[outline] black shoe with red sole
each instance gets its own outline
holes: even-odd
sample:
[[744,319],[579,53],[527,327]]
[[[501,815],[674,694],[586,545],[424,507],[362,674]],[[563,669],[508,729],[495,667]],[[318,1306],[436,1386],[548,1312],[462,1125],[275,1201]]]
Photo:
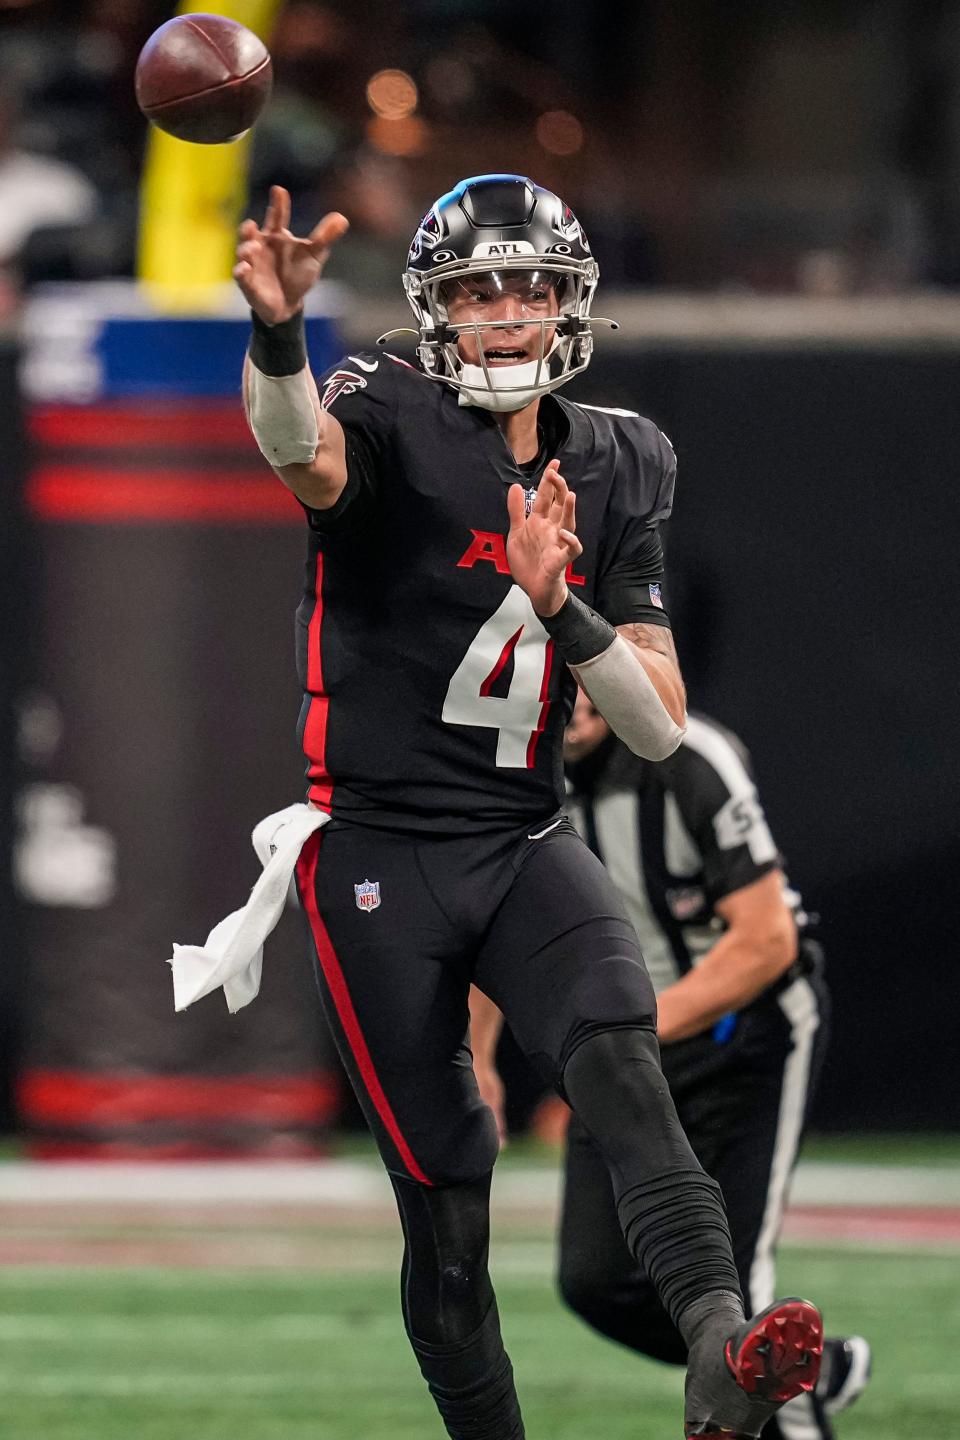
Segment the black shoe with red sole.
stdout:
[[775,1303],[749,1321],[726,1342],[725,1355],[728,1366],[737,1384],[746,1393],[772,1403],[784,1403],[805,1391],[812,1391],[818,1378],[823,1348],[823,1326],[820,1311],[809,1302],[796,1297]]
[[747,1320],[727,1339],[724,1350],[727,1371],[737,1386],[752,1403],[748,1428],[728,1426],[713,1421],[685,1427],[685,1436],[726,1436],[730,1440],[752,1440],[781,1405],[801,1394],[813,1390],[819,1374],[823,1345],[823,1327],[820,1312],[811,1302],[793,1297],[775,1302],[759,1314]]

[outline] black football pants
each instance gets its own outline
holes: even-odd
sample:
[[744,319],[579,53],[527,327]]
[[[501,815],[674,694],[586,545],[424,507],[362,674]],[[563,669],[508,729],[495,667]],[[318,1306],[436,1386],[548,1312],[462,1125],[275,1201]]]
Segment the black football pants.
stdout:
[[[748,1315],[766,1307],[774,1298],[774,1252],[782,1221],[788,1185],[827,1040],[830,1002],[817,966],[811,974],[761,998],[740,1015],[731,1039],[719,1045],[710,1033],[663,1048],[663,1066],[683,1126],[701,1164],[720,1184],[726,1205],[738,1271]],[[667,1362],[686,1363],[686,1346],[659,1299],[656,1289],[626,1247],[619,1223],[608,1168],[597,1146],[574,1115],[568,1131],[560,1238],[559,1285],[566,1302],[598,1331],[639,1352]],[[804,1395],[786,1407],[763,1431],[764,1440],[816,1440],[831,1433]]]
[[316,945],[321,995],[341,1056],[390,1174],[437,1186],[475,1179],[490,1172],[499,1149],[493,1119],[478,1094],[467,1037],[469,984],[474,982],[501,1008],[523,1052],[549,1084],[559,1089],[569,1056],[591,1034],[610,1027],[654,1026],[655,999],[632,927],[606,871],[563,818],[528,831],[464,838],[427,839],[332,821],[308,841],[298,866],[298,885]]
[[407,1333],[448,1432],[456,1440],[523,1440],[523,1427],[487,1270],[489,1176],[499,1148],[493,1117],[479,1097],[467,1041],[469,984],[473,982],[501,1008],[524,1054],[581,1115],[611,1167],[622,1227],[675,1318],[697,1299],[721,1290],[738,1306],[738,1283],[718,1187],[702,1172],[683,1134],[661,1072],[654,1033],[655,1001],[633,928],[603,867],[561,816],[530,831],[464,838],[426,838],[333,822],[308,840],[297,866],[298,889],[315,940],[321,996],[338,1048],[392,1178],[405,1238],[402,1303]]

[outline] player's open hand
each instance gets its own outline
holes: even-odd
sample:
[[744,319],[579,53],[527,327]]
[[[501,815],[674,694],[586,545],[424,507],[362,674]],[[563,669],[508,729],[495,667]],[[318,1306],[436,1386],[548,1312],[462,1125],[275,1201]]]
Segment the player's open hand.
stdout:
[[507,498],[510,526],[506,542],[507,558],[513,579],[528,595],[537,614],[547,616],[555,614],[567,597],[565,575],[568,565],[582,553],[582,546],[575,533],[575,498],[559,471],[559,460],[553,459],[546,466],[528,516],[525,492],[520,484],[511,485]]
[[306,294],[319,278],[333,245],[350,228],[346,217],[338,212],[329,212],[305,239],[294,236],[289,229],[291,206],[289,191],[273,185],[263,226],[248,218],[240,225],[233,276],[248,303],[264,322],[273,325],[288,319],[300,309]]

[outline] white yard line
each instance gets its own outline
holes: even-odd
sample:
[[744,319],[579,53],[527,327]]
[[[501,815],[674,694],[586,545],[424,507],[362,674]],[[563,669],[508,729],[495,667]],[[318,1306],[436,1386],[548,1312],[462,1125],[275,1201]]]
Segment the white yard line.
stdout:
[[197,1163],[48,1163],[15,1161],[0,1165],[0,1204],[23,1202],[74,1205],[108,1202],[152,1206],[174,1203],[247,1205],[276,1204],[377,1204],[392,1199],[388,1178],[375,1167],[352,1162],[334,1161],[295,1164]]
[[790,1199],[796,1204],[852,1206],[892,1206],[905,1205],[954,1207],[960,1204],[960,1166],[919,1166],[868,1164],[834,1164],[819,1162],[805,1162],[797,1168]]
[[[12,1161],[0,1165],[0,1204],[78,1205],[116,1203],[157,1207],[174,1203],[240,1206],[367,1205],[392,1209],[393,1201],[387,1177],[374,1166],[352,1161],[244,1164],[233,1163],[135,1164]],[[960,1206],[960,1167],[809,1163],[799,1165],[792,1188],[792,1202],[807,1205]],[[498,1206],[536,1210],[556,1206],[560,1176],[554,1168],[502,1168],[496,1173],[494,1193]]]

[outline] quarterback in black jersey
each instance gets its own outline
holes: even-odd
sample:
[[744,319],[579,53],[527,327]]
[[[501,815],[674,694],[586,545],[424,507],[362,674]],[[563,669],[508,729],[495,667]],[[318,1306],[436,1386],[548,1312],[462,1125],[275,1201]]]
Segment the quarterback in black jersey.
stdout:
[[395,1188],[405,1241],[402,1300],[406,1331],[448,1432],[456,1440],[522,1440],[523,1425],[487,1268],[489,1180],[499,1144],[492,1115],[479,1097],[466,1038],[470,981],[502,1009],[525,1052],[580,1117],[610,1165],[625,1238],[689,1348],[684,1435],[755,1436],[781,1403],[815,1383],[823,1330],[810,1302],[789,1299],[746,1321],[719,1188],[700,1168],[679,1124],[658,1063],[655,996],[617,890],[563,815],[562,735],[579,681],[618,735],[638,754],[663,759],[682,739],[686,701],[663,599],[659,524],[672,507],[673,448],[652,423],[630,412],[596,410],[563,401],[553,393],[590,362],[597,266],[578,221],[558,197],[522,177],[497,175],[463,181],[429,208],[411,245],[403,282],[417,321],[418,362],[414,367],[381,350],[349,355],[316,383],[305,360],[302,303],[348,222],[331,213],[304,239],[289,232],[289,195],[275,187],[264,226],[243,222],[234,275],[253,312],[253,335],[243,377],[247,414],[261,450],[304,507],[310,539],[305,592],[296,623],[310,802],[332,817],[303,847],[296,877],[317,950],[319,984],[332,1029]]

